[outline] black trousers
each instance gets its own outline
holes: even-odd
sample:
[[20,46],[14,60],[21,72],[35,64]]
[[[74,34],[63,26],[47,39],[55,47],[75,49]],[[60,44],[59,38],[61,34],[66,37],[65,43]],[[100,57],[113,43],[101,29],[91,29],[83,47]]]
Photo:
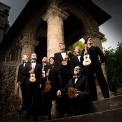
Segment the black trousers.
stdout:
[[72,115],[80,115],[89,113],[90,109],[90,103],[89,105],[90,101],[89,96],[82,96],[84,97],[79,96],[75,98],[69,98],[71,111]]
[[21,109],[23,112],[26,108],[26,85],[22,83],[20,86],[22,95],[22,105]]
[[109,88],[106,80],[103,73],[100,62],[97,62],[93,64],[93,70],[96,75],[96,77],[98,81],[98,83],[102,92],[104,98],[109,98]]
[[90,86],[90,95],[91,103],[93,101],[97,101],[98,100],[97,96],[96,83],[95,84],[94,70],[92,69],[92,65],[89,65],[84,67],[85,72],[88,77],[89,82]]
[[30,115],[37,116],[38,114],[39,108],[38,110],[39,106],[38,108],[39,104],[39,86],[35,84],[31,84],[27,86],[26,87],[26,95],[27,93],[26,102],[26,111],[28,115]]

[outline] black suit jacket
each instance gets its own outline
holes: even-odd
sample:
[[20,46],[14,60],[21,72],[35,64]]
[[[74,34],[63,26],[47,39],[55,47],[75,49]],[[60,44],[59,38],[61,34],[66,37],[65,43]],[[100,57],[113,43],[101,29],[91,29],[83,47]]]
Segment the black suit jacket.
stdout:
[[20,64],[19,67],[18,71],[17,82],[21,82],[19,83],[24,84],[26,81],[26,75],[24,73],[26,69],[26,65],[27,67],[26,63],[24,68],[23,64]]
[[[90,58],[93,64],[94,63],[95,63],[99,61],[99,57],[100,59],[100,60],[103,64],[105,61],[105,57],[103,53],[98,46],[91,46],[91,47],[87,49],[90,56]],[[82,54],[83,56],[84,51],[83,49]]]
[[[60,51],[59,53],[56,53],[55,52],[54,57],[58,65],[60,66],[62,61],[63,61],[63,58]],[[68,54],[70,61],[73,56],[73,54],[69,53]]]
[[75,88],[79,91],[86,93],[86,94],[83,95],[89,95],[90,93],[90,89],[89,91],[90,87],[89,82],[87,76],[83,75],[85,76],[80,76],[77,81],[75,85],[74,80],[74,78],[73,78],[70,80],[69,81],[65,88],[65,89],[60,90],[64,93],[66,93],[69,87]]
[[40,64],[36,63],[35,69],[34,72],[36,80],[34,83],[31,83],[29,79],[30,79],[30,75],[29,71],[31,70],[31,62],[28,62],[25,68],[27,69],[24,70],[24,74],[26,77],[26,85],[33,84],[37,84],[37,85],[41,84],[42,76],[41,78],[42,72],[42,70]]
[[81,54],[80,61],[79,60],[77,56],[73,56],[71,60],[71,64],[72,76],[74,73],[74,67],[76,66],[80,66],[81,69],[83,69],[83,58]]

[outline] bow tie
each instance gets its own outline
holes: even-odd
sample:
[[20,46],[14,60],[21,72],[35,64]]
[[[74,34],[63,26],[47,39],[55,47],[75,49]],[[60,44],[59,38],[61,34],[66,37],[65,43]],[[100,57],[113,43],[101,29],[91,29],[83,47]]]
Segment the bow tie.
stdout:
[[31,63],[36,63],[36,61],[31,61]]
[[61,53],[66,53],[66,51],[62,51]]
[[73,76],[74,79],[78,78],[78,76]]
[[28,63],[25,61],[23,61],[23,63]]

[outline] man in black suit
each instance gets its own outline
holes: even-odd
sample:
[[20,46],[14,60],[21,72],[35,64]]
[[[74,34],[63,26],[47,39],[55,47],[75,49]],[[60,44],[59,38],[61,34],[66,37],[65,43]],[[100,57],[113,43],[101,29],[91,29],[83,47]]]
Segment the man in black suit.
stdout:
[[21,113],[21,112],[25,111],[26,107],[26,88],[25,84],[26,80],[26,77],[23,73],[25,69],[26,65],[28,61],[28,56],[25,54],[23,54],[22,57],[22,64],[19,65],[18,73],[17,80],[17,86],[18,88],[20,84],[22,96],[22,106],[20,110],[18,111],[20,115]]
[[71,74],[71,58],[73,57],[73,53],[72,55],[71,53],[66,51],[65,46],[65,44],[63,43],[59,43],[59,46],[60,52],[54,54],[54,57],[56,61],[60,71],[61,80],[62,80],[61,84],[60,84],[63,89],[66,85],[69,79],[71,79],[72,75]]
[[[65,44],[63,43],[59,43],[59,46],[60,52],[54,54],[54,56],[55,60],[56,60],[60,75],[60,89],[65,88],[65,87],[67,84],[69,80],[69,78],[70,80],[72,76],[71,71],[71,59],[73,55],[74,54],[70,54],[72,53],[66,51],[65,46]],[[59,117],[66,116],[67,116],[67,113],[69,113],[69,109],[68,106],[69,104],[67,99],[66,101],[65,96],[61,96],[63,97],[59,98],[60,109],[58,110],[62,110],[58,113],[60,114]],[[65,99],[65,101],[63,100]]]
[[[64,94],[69,93],[68,94],[69,100],[71,102],[69,102],[71,110],[72,115],[78,115],[87,113],[89,108],[88,108],[90,100],[90,96],[89,98],[90,93],[89,86],[90,88],[89,83],[87,76],[85,75],[84,74],[83,70],[78,66],[77,65],[74,69],[74,77],[71,79],[69,81],[65,88],[57,91],[57,96],[62,96]],[[71,97],[71,94],[69,94],[70,91],[68,90],[70,89],[73,88],[75,91],[73,97]]]
[[[90,58],[92,62],[90,70],[94,72],[98,81],[98,85],[99,84],[104,98],[109,98],[109,90],[108,85],[103,73],[101,66],[101,64],[105,62],[105,58],[103,53],[100,49],[100,48],[96,46],[92,46],[92,44],[93,42],[91,37],[88,37],[85,41],[85,42],[87,45],[87,49],[90,56]],[[90,71],[89,72],[90,74]]]
[[83,68],[83,58],[81,54],[80,47],[78,46],[76,46],[74,52],[75,50],[75,53],[76,55],[72,57],[71,61],[71,65],[72,75],[74,74],[74,67],[76,66],[80,66],[80,68]]
[[27,65],[25,72],[24,72],[27,77],[26,80],[26,92],[27,96],[26,103],[27,108],[26,106],[26,112],[27,112],[25,116],[28,117],[31,115],[33,115],[33,119],[36,120],[38,120],[37,115],[38,117],[38,105],[40,105],[39,102],[39,88],[41,88],[42,87],[41,82],[41,76],[42,72],[40,64],[39,65],[36,61],[37,57],[36,53],[32,53],[31,56],[31,60]]

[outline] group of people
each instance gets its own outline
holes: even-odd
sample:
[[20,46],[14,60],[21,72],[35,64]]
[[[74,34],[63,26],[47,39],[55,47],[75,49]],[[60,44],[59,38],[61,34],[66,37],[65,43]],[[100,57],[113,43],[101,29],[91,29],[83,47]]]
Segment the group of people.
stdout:
[[74,52],[75,50],[75,55],[67,51],[66,52],[65,44],[63,43],[59,43],[59,46],[60,52],[54,54],[54,57],[49,57],[48,61],[47,57],[43,57],[42,60],[41,64],[37,63],[36,61],[37,57],[36,53],[31,54],[30,61],[28,57],[25,53],[22,57],[23,64],[19,65],[17,84],[18,87],[20,85],[22,93],[23,102],[22,107],[19,111],[21,113],[22,111],[26,111],[25,117],[30,118],[28,117],[33,116],[34,120],[38,120],[38,115],[47,115],[49,120],[51,119],[51,115],[52,103],[53,100],[56,101],[56,116],[59,118],[68,116],[84,114],[89,112],[89,110],[88,106],[90,102],[98,100],[97,99],[97,94],[95,81],[96,77],[101,90],[104,97],[105,98],[109,98],[109,88],[102,71],[101,64],[105,62],[105,58],[102,52],[99,48],[100,47],[94,46],[92,44],[93,42],[91,37],[88,37],[85,41],[85,49],[81,51],[79,46],[76,46]]

